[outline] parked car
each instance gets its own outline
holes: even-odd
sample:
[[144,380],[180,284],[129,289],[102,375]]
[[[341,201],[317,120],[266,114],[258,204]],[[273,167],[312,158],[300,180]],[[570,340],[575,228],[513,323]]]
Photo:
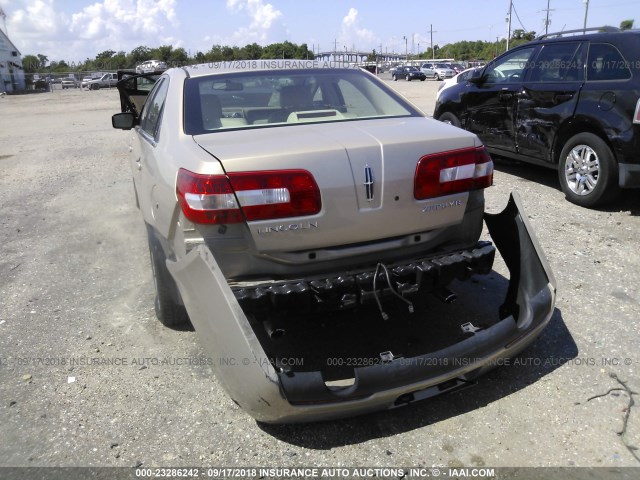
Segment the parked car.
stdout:
[[[164,325],[174,326],[191,321],[213,361],[214,372],[235,403],[262,422],[285,422],[321,420],[404,405],[462,386],[524,348],[541,332],[553,313],[555,283],[516,195],[501,214],[484,216],[484,189],[492,184],[492,162],[476,135],[428,118],[378,78],[358,68],[309,68],[313,61],[258,60],[254,62],[232,62],[171,69],[162,74],[120,75],[121,112],[112,116],[113,127],[133,131],[130,138],[131,164],[136,201],[146,225],[156,296],[156,314]],[[446,288],[453,280],[491,272],[495,247],[479,239],[484,219],[513,276],[503,307],[488,319],[442,318],[432,315],[435,296],[449,302],[455,295]],[[144,87],[155,82],[145,101]]]
[[88,88],[89,84],[90,81],[94,80],[94,78],[90,76],[86,76],[82,78],[80,86],[82,87],[80,88]]
[[167,64],[160,60],[148,60],[136,66],[136,73],[145,73],[158,71],[167,69]]
[[113,87],[117,84],[118,80],[116,73],[106,73],[99,78],[88,81],[86,85],[90,90],[97,90],[101,88],[108,88]]
[[73,78],[63,78],[61,82],[62,89],[74,88],[78,88],[79,86],[78,81]]
[[427,63],[423,63],[420,69],[426,76],[426,78],[434,78],[437,80],[441,80],[451,78],[455,75],[455,72],[445,64]]
[[449,68],[454,71],[455,75],[459,74],[468,68],[466,67],[462,64],[458,63],[446,63],[448,64],[444,64]]
[[444,80],[440,85],[437,92],[436,96],[436,100],[438,99],[443,91],[448,88],[458,84],[459,83],[464,83],[468,82],[471,77],[478,76],[482,71],[478,68],[470,68],[465,70],[464,70],[453,77],[449,79]]
[[562,190],[569,201],[585,207],[596,207],[615,199],[621,188],[640,188],[640,76],[638,68],[640,45],[640,31],[622,32],[612,27],[603,27],[596,33],[582,34],[583,30],[548,35],[508,51],[486,66],[480,76],[442,92],[436,104],[433,117],[476,133],[494,154],[557,169]]
[[398,78],[402,78],[408,81],[417,80],[424,81],[426,78],[425,74],[416,67],[412,66],[407,66],[403,67],[397,67],[395,71],[393,72],[392,77],[395,82]]
[[34,81],[34,89],[37,90],[41,90],[50,91],[51,89],[51,84],[48,78],[40,78]]

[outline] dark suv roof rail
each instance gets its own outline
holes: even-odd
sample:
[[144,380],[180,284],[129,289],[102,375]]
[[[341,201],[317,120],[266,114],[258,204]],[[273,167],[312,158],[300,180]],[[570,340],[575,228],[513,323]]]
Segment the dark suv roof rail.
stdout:
[[620,32],[621,30],[619,28],[611,26],[604,26],[602,27],[592,27],[584,29],[578,29],[545,34],[540,36],[535,39],[537,40],[541,40],[545,38],[552,37],[563,36],[568,34],[583,33],[592,31],[596,31],[606,33]]

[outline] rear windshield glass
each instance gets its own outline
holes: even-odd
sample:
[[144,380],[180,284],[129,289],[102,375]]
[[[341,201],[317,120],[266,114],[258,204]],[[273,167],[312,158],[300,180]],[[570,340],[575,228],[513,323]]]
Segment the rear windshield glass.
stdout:
[[184,109],[185,133],[193,135],[232,129],[245,129],[313,122],[331,122],[401,116],[420,116],[418,112],[391,91],[382,86],[369,74],[359,70],[321,69],[304,71],[278,70],[222,74],[186,79]]

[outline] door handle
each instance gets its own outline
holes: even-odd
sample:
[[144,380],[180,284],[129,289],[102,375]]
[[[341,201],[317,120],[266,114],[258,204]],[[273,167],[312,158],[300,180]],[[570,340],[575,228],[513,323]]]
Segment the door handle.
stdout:
[[554,100],[558,103],[564,102],[572,99],[573,95],[574,94],[569,93],[567,94],[557,94],[554,96]]

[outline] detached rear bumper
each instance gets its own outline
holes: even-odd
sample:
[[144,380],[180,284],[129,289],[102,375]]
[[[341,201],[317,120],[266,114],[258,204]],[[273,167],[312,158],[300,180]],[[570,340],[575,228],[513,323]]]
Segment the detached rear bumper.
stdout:
[[214,359],[214,369],[217,377],[234,401],[259,421],[278,423],[314,421],[354,415],[394,407],[433,396],[452,389],[494,368],[502,358],[514,356],[534,340],[550,320],[555,304],[555,281],[542,251],[525,216],[518,196],[513,193],[505,210],[497,215],[484,215],[490,233],[510,272],[511,277],[505,300],[500,309],[500,321],[447,348],[418,357],[389,359],[383,363],[355,368],[355,382],[349,388],[331,389],[325,385],[321,372],[288,372],[276,370],[267,357],[235,295],[229,287],[212,254],[203,244],[177,262],[168,261],[168,266],[178,285],[192,322],[208,352]]

